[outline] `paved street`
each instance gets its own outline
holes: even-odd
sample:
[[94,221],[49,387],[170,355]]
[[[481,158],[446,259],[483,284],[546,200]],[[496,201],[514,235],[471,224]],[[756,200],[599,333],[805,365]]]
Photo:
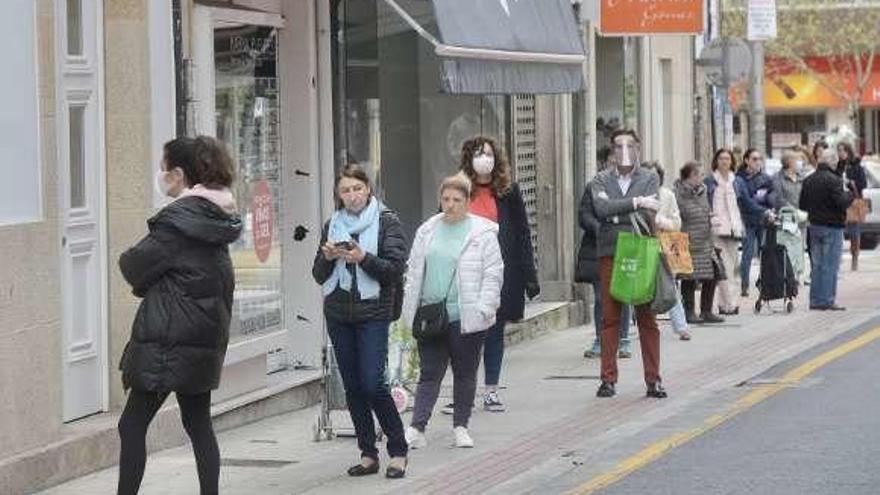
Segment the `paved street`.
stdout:
[[[806,296],[801,297],[796,312],[755,315],[748,311],[720,326],[695,328],[692,342],[680,342],[664,327],[662,339],[663,375],[671,398],[659,402],[644,398],[639,355],[623,363],[617,397],[608,401],[595,398],[599,362],[581,358],[582,349],[590,341],[593,327],[581,327],[552,333],[509,350],[503,378],[509,411],[501,415],[477,411],[470,425],[477,447],[466,451],[451,448],[451,419],[438,413],[428,427],[429,448],[413,452],[407,479],[394,482],[378,477],[354,480],[344,475],[344,469],[358,459],[352,438],[315,444],[310,439],[316,408],[271,418],[218,435],[225,464],[221,476],[221,491],[227,494],[362,493],[573,493],[615,470],[648,447],[690,430],[729,410],[731,405],[799,362],[854,335],[880,325],[880,286],[874,282],[880,271],[880,257],[871,252],[859,273],[844,272],[839,293],[848,311],[841,313],[806,312]],[[607,488],[607,493],[856,493],[878,479],[869,470],[873,445],[877,444],[876,408],[880,400],[875,356],[880,345],[875,342],[805,378],[795,389],[785,390],[665,455]],[[142,494],[189,494],[198,492],[194,464],[189,446],[152,454],[148,463]],[[117,470],[108,469],[46,491],[51,495],[113,493]],[[832,481],[844,491],[825,490]]]
[[[788,389],[713,431],[672,452],[664,458],[600,493],[608,495],[653,494],[705,495],[720,494],[762,494],[787,495],[828,494],[843,495],[876,494],[880,485],[880,473],[877,469],[878,446],[880,442],[880,371],[880,342],[875,342],[819,370],[803,385]],[[769,372],[762,381],[772,382],[774,374]]]

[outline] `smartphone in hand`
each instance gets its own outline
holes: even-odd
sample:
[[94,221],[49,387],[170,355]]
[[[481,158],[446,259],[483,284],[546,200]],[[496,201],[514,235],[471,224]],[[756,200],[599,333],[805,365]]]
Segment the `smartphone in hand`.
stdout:
[[350,241],[340,241],[342,242],[338,242],[334,243],[334,246],[340,249],[342,249],[348,251],[352,250],[354,246],[353,245]]

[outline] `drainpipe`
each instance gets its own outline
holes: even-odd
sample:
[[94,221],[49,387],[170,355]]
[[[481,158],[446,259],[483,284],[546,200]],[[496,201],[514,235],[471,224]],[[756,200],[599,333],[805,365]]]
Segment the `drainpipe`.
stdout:
[[181,137],[187,135],[187,109],[188,105],[187,84],[187,65],[183,57],[183,40],[182,11],[181,0],[172,0],[172,25],[174,49],[175,79],[175,116],[176,136]]

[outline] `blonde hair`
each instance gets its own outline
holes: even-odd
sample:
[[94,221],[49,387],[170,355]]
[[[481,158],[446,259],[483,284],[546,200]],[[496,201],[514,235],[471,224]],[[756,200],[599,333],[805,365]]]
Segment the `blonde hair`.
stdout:
[[797,161],[799,153],[794,150],[786,150],[783,154],[781,159],[781,163],[784,169],[788,168],[786,165],[793,167],[795,166],[795,162]]
[[445,178],[441,183],[439,189],[439,195],[441,196],[448,189],[452,189],[462,193],[467,198],[471,197],[472,183],[468,176],[463,171],[456,174]]

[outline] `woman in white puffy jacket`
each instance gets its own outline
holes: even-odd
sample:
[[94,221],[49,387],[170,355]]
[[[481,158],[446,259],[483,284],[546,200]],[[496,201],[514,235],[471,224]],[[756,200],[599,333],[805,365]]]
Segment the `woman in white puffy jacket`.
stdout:
[[406,429],[406,438],[411,449],[423,448],[427,445],[424,432],[439,395],[442,379],[451,360],[454,378],[453,387],[454,404],[453,429],[456,447],[473,447],[473,441],[467,430],[476,391],[477,374],[487,330],[495,324],[503,278],[503,263],[499,246],[497,224],[468,212],[472,182],[464,175],[460,174],[443,180],[440,190],[442,212],[428,219],[417,231],[409,257],[402,312],[403,322],[412,327],[418,307],[445,302],[449,320],[446,336],[428,341],[419,341],[420,373],[411,425]]
[[[658,162],[647,162],[642,166],[654,170],[660,178],[659,197],[660,207],[655,218],[655,224],[658,231],[676,232],[680,231],[682,222],[678,205],[673,191],[662,185],[664,181],[664,170]],[[672,324],[673,332],[677,334],[680,340],[687,341],[692,339],[688,331],[685,311],[679,296],[677,303],[668,313]]]

